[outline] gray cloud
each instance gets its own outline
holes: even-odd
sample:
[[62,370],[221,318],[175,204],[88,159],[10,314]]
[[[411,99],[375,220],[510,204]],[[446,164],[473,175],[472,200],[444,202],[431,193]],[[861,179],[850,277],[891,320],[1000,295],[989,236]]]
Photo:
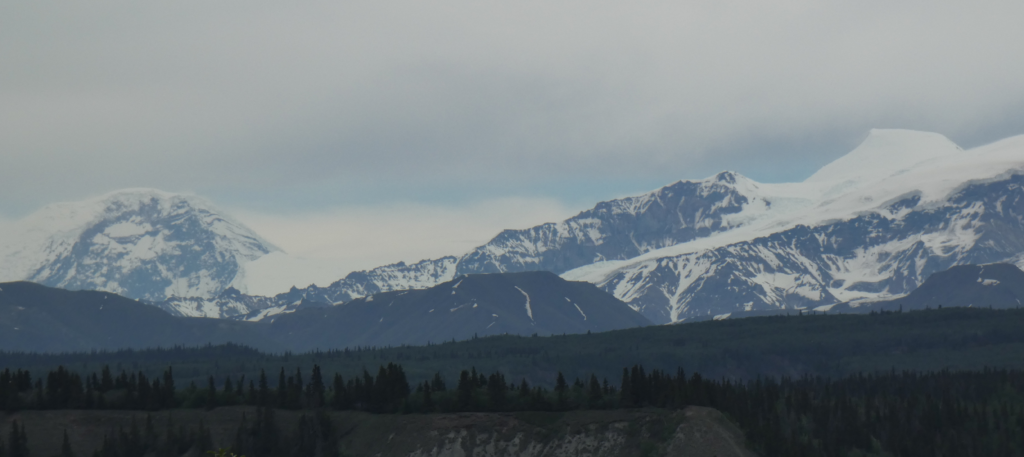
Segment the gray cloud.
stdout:
[[1017,21],[1024,13],[1021,2],[708,2],[635,3],[597,2],[375,2],[366,4],[184,1],[171,4],[119,2],[56,5],[37,2],[0,8],[0,211],[17,214],[47,202],[133,186],[195,191],[234,206],[281,212],[291,208],[412,200],[455,202],[508,195],[545,196],[571,201],[591,201],[729,169],[766,181],[800,179],[854,146],[870,127],[897,127],[937,131],[968,147],[1024,131],[1024,31]]

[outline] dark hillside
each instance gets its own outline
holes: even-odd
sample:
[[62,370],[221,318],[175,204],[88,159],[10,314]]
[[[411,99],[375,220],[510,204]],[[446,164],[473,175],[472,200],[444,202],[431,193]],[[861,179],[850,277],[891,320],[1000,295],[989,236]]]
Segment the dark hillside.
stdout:
[[224,320],[174,317],[155,307],[110,293],[90,291],[70,291],[48,287],[29,282],[0,283],[0,348],[7,351],[54,352],[85,351],[101,349],[148,348],[161,346],[239,343],[266,350],[276,350],[281,347],[257,331],[259,324]]
[[382,346],[463,340],[476,336],[507,334],[544,335],[596,332],[650,325],[649,321],[622,302],[588,283],[566,281],[548,271],[523,273],[471,275],[428,289],[382,293],[337,306],[301,307],[295,312],[272,317],[269,322],[249,322],[232,320],[175,317],[156,307],[106,292],[60,290],[26,282],[0,283],[0,350],[35,352],[62,352],[218,344],[231,342],[270,351],[302,351],[363,346]]
[[567,281],[550,272],[466,275],[428,289],[382,293],[334,307],[301,309],[293,313],[274,317],[269,330],[276,340],[285,342],[288,348],[299,351],[357,346],[418,345],[490,335],[547,335],[598,332],[650,325],[648,320],[619,300],[588,283]]

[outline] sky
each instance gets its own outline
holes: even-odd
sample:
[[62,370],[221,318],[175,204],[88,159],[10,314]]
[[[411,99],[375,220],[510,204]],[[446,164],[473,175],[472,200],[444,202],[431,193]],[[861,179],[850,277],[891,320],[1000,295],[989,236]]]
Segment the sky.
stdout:
[[728,1],[640,2],[567,1],[299,2],[240,1],[104,2],[6,2],[0,6],[0,218],[13,221],[50,202],[77,200],[127,187],[148,187],[204,195],[290,254],[334,261],[344,270],[465,252],[506,228],[523,228],[568,217],[602,200],[644,192],[681,179],[700,179],[728,169],[763,182],[799,181],[856,146],[871,128],[903,128],[940,132],[966,148],[1024,133],[1024,1],[875,1]]

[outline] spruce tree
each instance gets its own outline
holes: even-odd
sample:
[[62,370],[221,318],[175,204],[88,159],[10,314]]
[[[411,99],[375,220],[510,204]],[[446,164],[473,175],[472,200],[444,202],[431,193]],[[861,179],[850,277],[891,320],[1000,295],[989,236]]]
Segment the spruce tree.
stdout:
[[218,406],[217,390],[215,385],[215,381],[213,376],[208,376],[208,388],[206,394],[206,409],[211,410]]
[[102,369],[101,374],[100,385],[98,390],[102,393],[106,393],[108,391],[114,388],[114,383],[109,366],[105,364]]
[[431,392],[431,388],[430,383],[424,382],[422,389],[423,394],[424,398],[424,413],[432,413],[434,409],[434,405]]
[[335,373],[333,384],[333,390],[332,407],[336,410],[350,409],[351,405],[348,389],[347,389],[343,378],[339,373]]
[[458,401],[457,406],[460,411],[471,411],[473,400],[473,395],[475,388],[475,379],[472,378],[470,372],[463,370],[460,374],[459,382],[457,387]]
[[163,375],[162,390],[161,398],[162,396],[161,407],[164,408],[172,408],[177,406],[175,387],[172,367],[168,367]]
[[269,388],[267,379],[265,371],[261,369],[259,381],[259,386],[257,394],[257,401],[258,406],[264,407],[269,406],[270,396]]
[[507,387],[504,376],[500,372],[496,372],[489,376],[487,385],[488,397],[492,411],[503,411],[506,406],[506,393]]
[[632,395],[632,384],[630,374],[628,368],[623,368],[623,374],[620,386],[620,407],[630,407],[634,406]]
[[318,365],[314,365],[309,385],[308,387],[307,398],[308,405],[313,408],[319,408],[325,406],[325,391],[326,389],[323,380],[320,367]]
[[567,406],[567,400],[568,386],[565,379],[563,374],[560,372],[558,372],[555,387],[557,406],[560,409],[565,409]]
[[285,408],[288,406],[288,402],[287,382],[285,372],[283,367],[282,367],[279,374],[279,378],[277,388],[277,393],[276,406],[279,408]]
[[446,391],[446,386],[444,381],[439,372],[435,372],[435,373],[431,381],[431,387],[432,391],[437,392],[442,392]]
[[588,401],[591,408],[597,407],[601,401],[603,397],[603,391],[601,386],[597,379],[596,375],[592,374],[590,378],[589,385]]

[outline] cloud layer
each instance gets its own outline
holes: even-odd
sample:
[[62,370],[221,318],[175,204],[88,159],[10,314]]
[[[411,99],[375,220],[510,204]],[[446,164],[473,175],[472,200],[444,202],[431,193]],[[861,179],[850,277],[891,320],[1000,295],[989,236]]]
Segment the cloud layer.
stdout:
[[304,2],[300,4],[258,1],[186,2],[105,2],[74,3],[36,2],[0,5],[0,212],[17,216],[48,202],[138,186],[197,192],[228,206],[273,217],[290,217],[340,207],[398,208],[396,201],[446,207],[472,218],[472,209],[494,198],[556,199],[571,207],[729,168],[763,181],[799,180],[856,145],[870,127],[893,127],[938,131],[967,147],[1024,132],[1024,26],[1024,3],[1012,1],[718,2]]

